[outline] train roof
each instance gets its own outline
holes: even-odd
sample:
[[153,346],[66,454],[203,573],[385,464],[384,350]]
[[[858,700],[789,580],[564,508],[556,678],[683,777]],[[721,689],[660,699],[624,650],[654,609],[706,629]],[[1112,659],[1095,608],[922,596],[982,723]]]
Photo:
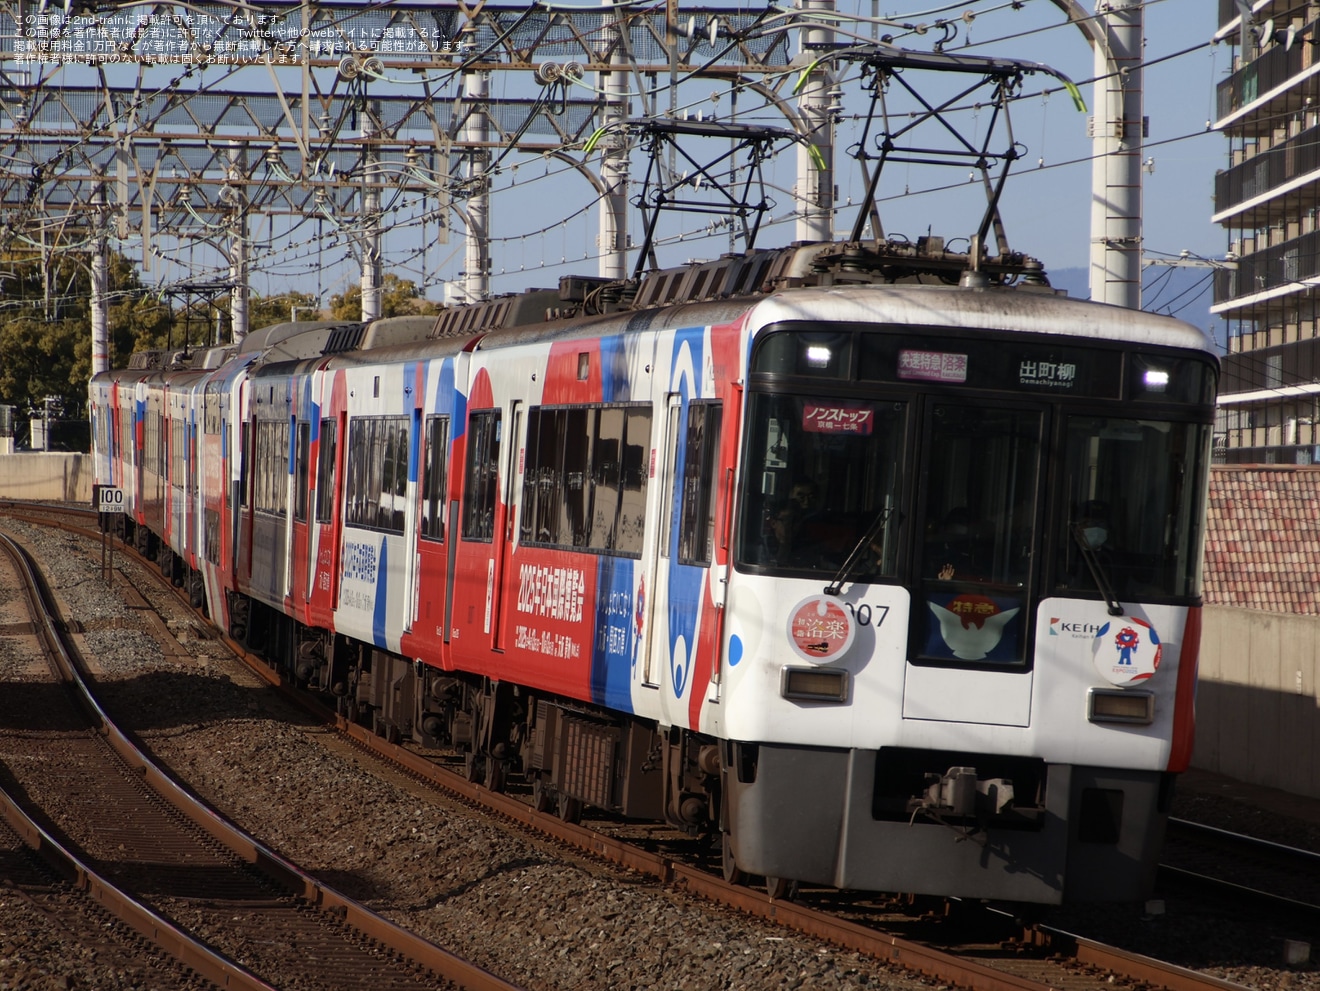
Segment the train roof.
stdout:
[[786,321],[827,319],[833,322],[893,323],[897,325],[1050,334],[1215,352],[1213,340],[1206,332],[1175,318],[1114,305],[1074,299],[1050,292],[1027,291],[1013,287],[972,288],[922,285],[872,285],[861,287],[837,287],[791,290],[773,295],[759,302],[752,310],[753,328]]
[[335,337],[350,336],[354,347],[358,343],[365,324],[360,321],[304,321],[273,324],[248,333],[239,346],[238,354],[260,353],[265,361],[299,360],[318,356],[325,352]]
[[[749,318],[753,329],[777,322],[803,319],[1060,334],[1214,352],[1209,335],[1175,319],[1114,306],[1069,299],[1050,287],[1042,263],[1017,252],[976,258],[948,249],[940,237],[916,240],[854,243],[801,242],[777,249],[761,249],[651,272],[636,281],[583,276],[564,276],[556,289],[536,288],[467,305],[446,307],[436,316],[401,316],[370,321],[314,321],[278,323],[252,332],[239,344],[208,351],[202,365],[195,356],[188,367],[215,367],[232,355],[254,359],[258,365],[331,357],[339,364],[423,359],[461,350],[489,350],[521,344],[660,327],[719,325]],[[162,351],[133,356],[132,368],[178,368]]]

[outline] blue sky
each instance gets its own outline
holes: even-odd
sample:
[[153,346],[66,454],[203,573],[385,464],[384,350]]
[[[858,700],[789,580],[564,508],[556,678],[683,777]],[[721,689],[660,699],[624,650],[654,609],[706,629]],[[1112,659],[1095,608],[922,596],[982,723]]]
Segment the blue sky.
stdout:
[[[1210,223],[1214,173],[1227,162],[1227,140],[1206,128],[1214,107],[1214,87],[1230,70],[1230,48],[1207,45],[1216,30],[1216,4],[1208,0],[1148,0],[1145,6],[1146,59],[1145,112],[1151,125],[1144,156],[1154,163],[1145,177],[1145,248],[1151,256],[1172,256],[1184,250],[1206,257],[1221,257],[1227,244],[1224,232]],[[1012,111],[1014,136],[1024,153],[1008,183],[1001,210],[1010,246],[1040,258],[1051,272],[1086,267],[1089,258],[1092,145],[1087,133],[1088,113],[1078,112],[1065,92],[1039,95],[1054,79],[1031,75]],[[597,272],[597,224],[591,187],[569,167],[536,157],[509,155],[503,161],[491,205],[493,290],[498,293],[554,284],[560,274]],[[839,14],[864,18],[872,15],[930,26],[924,34],[888,28],[899,45],[926,51],[941,33],[933,24],[943,18],[957,27],[946,50],[1045,62],[1080,83],[1089,109],[1093,104],[1091,51],[1082,34],[1051,0],[836,0]],[[886,233],[916,238],[929,232],[953,240],[971,233],[985,201],[979,190],[948,169],[909,165],[885,174],[881,210]],[[317,240],[308,222],[287,236],[264,221],[256,233],[253,290],[268,297],[296,289],[323,301],[357,282],[360,274],[344,241]],[[431,299],[443,299],[446,283],[458,282],[463,264],[462,224],[455,218],[447,243],[438,238],[434,220],[425,227],[415,219],[431,202],[392,216],[384,241],[384,270],[415,281]],[[863,104],[854,70],[843,79],[844,107],[837,145],[836,172],[841,204],[862,194],[859,167],[844,154],[858,134],[856,117]],[[661,249],[662,264],[712,257],[731,249],[728,234],[699,236],[706,218],[687,217],[671,233],[684,232]],[[773,170],[775,209],[757,242],[763,248],[792,241],[793,155],[788,153]],[[220,266],[208,272],[206,252],[198,242],[156,262],[148,282],[193,281],[226,274]],[[681,85],[679,104],[726,119],[732,102],[722,84],[697,78]],[[491,96],[534,97],[539,89],[526,72],[499,72],[491,80]],[[784,126],[783,117],[746,92],[738,97],[739,121]],[[989,115],[970,109],[956,116],[961,126],[976,134]],[[856,215],[856,206],[840,208],[835,231],[845,236]],[[641,220],[634,209],[628,219],[635,243],[641,240]],[[870,26],[859,20],[846,27],[869,35]],[[632,176],[641,177],[644,162],[635,156]],[[728,3],[729,9],[760,10],[762,6]],[[955,191],[922,192],[954,184]],[[1096,0],[1078,0],[1088,12]]]
[[[946,51],[1021,58],[1046,63],[1080,83],[1089,111],[1078,112],[1065,92],[1023,97],[1011,110],[1015,139],[1026,149],[1007,184],[1002,213],[1010,246],[1042,259],[1050,270],[1085,267],[1089,260],[1092,144],[1086,128],[1093,103],[1091,51],[1083,35],[1050,0],[1026,0],[1017,11],[1002,0],[949,4],[938,2],[897,4],[881,0],[880,15],[898,20],[931,24],[938,18],[958,19],[959,33]],[[1207,257],[1223,256],[1225,233],[1211,222],[1214,172],[1227,162],[1227,141],[1206,127],[1214,108],[1214,87],[1229,72],[1229,46],[1209,46],[1169,59],[1172,54],[1209,42],[1217,27],[1215,5],[1207,0],[1153,0],[1145,6],[1146,57],[1145,110],[1151,128],[1143,158],[1155,160],[1145,179],[1145,246],[1153,256],[1171,256],[1185,250]],[[569,258],[564,270],[592,271],[595,218],[581,213],[588,202],[571,183],[553,203],[577,202],[566,225],[543,233],[539,198],[519,198],[512,188],[496,194],[493,209],[495,236],[513,236],[519,222],[528,237],[497,244],[493,249],[495,291],[511,291],[527,283],[531,271],[559,271],[558,265],[542,270],[539,264]],[[950,239],[967,235],[985,200],[976,186],[968,192],[920,192],[965,180],[948,169],[914,166],[888,171],[880,189],[885,232],[914,238],[930,232]],[[858,167],[843,154],[857,126],[848,119],[862,108],[855,77],[844,81],[846,118],[840,123],[836,163],[841,205],[861,192]],[[672,244],[661,260],[671,263],[729,251],[726,238],[713,237]],[[728,99],[692,103],[691,89],[711,90],[710,83],[696,82],[683,89],[683,103],[707,112],[727,112]],[[765,227],[757,244],[766,247],[793,239],[793,224],[784,222]],[[927,50],[938,33],[932,29],[923,35],[897,33],[896,44]],[[839,13],[870,15],[872,0],[838,0]],[[1029,76],[1022,93],[1035,94],[1057,83],[1046,75]],[[843,205],[836,220],[836,231],[846,235],[856,210]],[[744,119],[782,125],[782,117],[761,113]],[[789,201],[780,189],[775,216],[786,216]],[[959,122],[973,133],[981,123],[965,113]],[[779,181],[791,185],[791,155]],[[629,220],[636,241],[641,226],[634,211]],[[969,26],[959,16],[968,9],[977,14]],[[753,102],[743,96],[740,109]],[[634,177],[643,171],[635,160]],[[1082,0],[1089,11],[1095,0]]]

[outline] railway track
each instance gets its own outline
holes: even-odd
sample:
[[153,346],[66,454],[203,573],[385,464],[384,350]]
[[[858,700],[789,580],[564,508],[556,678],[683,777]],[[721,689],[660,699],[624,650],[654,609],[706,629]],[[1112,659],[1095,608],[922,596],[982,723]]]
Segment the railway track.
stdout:
[[1302,932],[1313,931],[1320,922],[1320,854],[1184,820],[1170,820],[1161,870],[1164,885],[1176,885],[1253,905],[1262,910],[1276,912],[1285,917]]
[[444,987],[515,991],[516,987],[376,916],[258,844],[187,793],[148,760],[101,709],[76,666],[74,651],[60,631],[55,609],[24,551],[0,534],[0,547],[28,590],[33,633],[41,638],[58,679],[29,683],[31,711],[41,714],[26,731],[5,736],[3,785],[7,820],[31,845],[56,860],[119,919],[154,941],[186,966],[224,987],[255,989],[290,986],[381,991]]
[[[1228,989],[1236,985],[1065,932],[1039,927],[1027,929],[1001,918],[995,927],[980,922],[972,935],[953,933],[954,925],[934,926],[935,935],[918,939],[896,935],[894,929],[916,931],[910,920],[899,925],[892,904],[863,904],[836,894],[807,892],[803,903],[770,898],[758,890],[726,884],[718,873],[682,859],[663,848],[642,849],[637,844],[546,815],[512,795],[494,793],[439,765],[430,757],[391,744],[363,728],[323,710],[321,714],[358,747],[370,751],[417,778],[553,838],[558,842],[653,877],[671,886],[924,975],[956,986],[991,990],[1055,988],[1082,991],[1130,983],[1188,991],[1206,988]],[[275,686],[280,681],[263,662],[253,668]]]

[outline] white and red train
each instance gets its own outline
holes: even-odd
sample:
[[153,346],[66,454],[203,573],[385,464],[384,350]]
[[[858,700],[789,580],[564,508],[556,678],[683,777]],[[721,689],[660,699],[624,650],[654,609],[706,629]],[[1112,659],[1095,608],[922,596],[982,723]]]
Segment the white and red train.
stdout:
[[1190,760],[1200,613],[1200,560],[1217,365],[1206,335],[1174,319],[1062,298],[1022,258],[992,261],[957,284],[968,259],[926,246],[794,245],[651,274],[625,290],[587,278],[418,319],[274,325],[229,348],[144,354],[91,382],[98,481],[125,489],[127,534],[226,629],[381,733],[466,750],[471,774],[498,788],[509,770],[529,776],[539,803],[572,818],[586,804],[723,838],[726,870],[765,876],[775,892],[792,882],[1042,903],[1137,899],[1149,891],[1175,778]]

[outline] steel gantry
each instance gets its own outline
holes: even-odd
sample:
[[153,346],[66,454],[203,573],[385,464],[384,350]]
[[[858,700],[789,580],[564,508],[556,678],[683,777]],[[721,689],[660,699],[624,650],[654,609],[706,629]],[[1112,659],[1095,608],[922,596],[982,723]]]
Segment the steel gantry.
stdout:
[[[85,252],[92,275],[94,371],[103,366],[106,251],[110,242],[134,246],[146,271],[164,244],[203,243],[220,255],[232,286],[230,312],[235,337],[246,333],[247,275],[271,249],[253,231],[277,218],[323,222],[360,265],[364,317],[378,313],[384,238],[397,211],[411,209],[434,225],[433,242],[446,240],[452,215],[460,218],[466,239],[461,297],[480,300],[490,293],[489,233],[492,178],[522,155],[565,163],[588,181],[599,207],[598,254],[601,275],[616,279],[627,273],[629,154],[619,123],[632,118],[683,118],[677,84],[695,80],[727,87],[732,106],[722,120],[737,119],[739,92],[779,113],[799,138],[794,204],[799,239],[832,238],[835,208],[834,132],[843,96],[828,55],[902,23],[836,14],[833,0],[798,0],[794,8],[679,7],[677,0],[643,6],[604,0],[598,8],[392,1],[386,4],[226,0],[108,3],[101,0],[0,0],[0,249]],[[1132,0],[1110,0],[1092,17],[1074,0],[1051,0],[1087,36],[1114,81],[1099,104],[1095,131],[1128,166],[1134,138],[1139,157],[1139,66],[1125,62]],[[1131,283],[1122,261],[1139,241],[1140,192],[1111,171],[1104,187],[1096,186],[1096,276],[1120,287]]]

